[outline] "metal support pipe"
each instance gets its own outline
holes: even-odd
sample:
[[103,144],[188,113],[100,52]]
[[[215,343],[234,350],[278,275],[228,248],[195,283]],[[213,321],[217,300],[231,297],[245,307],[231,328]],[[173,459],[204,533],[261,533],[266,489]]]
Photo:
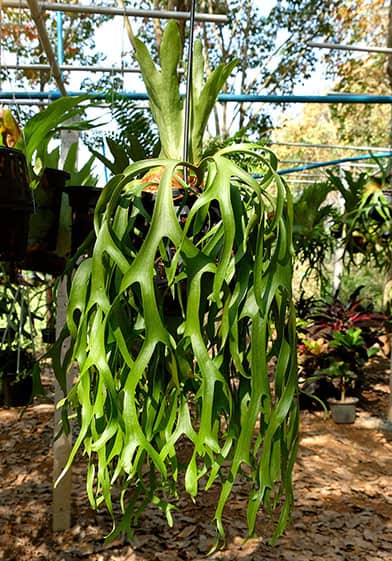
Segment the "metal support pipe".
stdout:
[[[392,104],[392,95],[388,96],[374,95],[328,95],[324,96],[316,95],[263,95],[241,94],[220,94],[217,101],[224,102],[234,102],[238,103],[245,102],[251,102],[286,103],[326,103],[330,104],[337,103],[366,104]],[[24,92],[16,91],[14,92],[1,92],[1,96],[6,99],[56,99],[62,96],[60,91],[38,92]],[[119,91],[118,94],[129,99],[138,100],[148,100],[148,96],[146,92],[135,92]],[[96,99],[105,99],[105,94],[101,92],[89,92],[90,97]],[[88,92],[77,92],[67,92],[67,95],[74,96],[84,95]]]
[[[184,109],[184,127],[183,150],[183,158],[185,162],[188,160],[189,152],[189,147],[190,141],[189,137],[191,114],[192,83],[193,61],[194,26],[195,20],[195,0],[191,0],[190,22],[189,23],[190,28],[189,32],[188,63],[186,81],[186,91]],[[186,171],[185,169],[184,177],[186,182]]]
[[296,172],[310,169],[314,169],[322,167],[330,167],[344,163],[349,162],[368,159],[385,158],[392,158],[392,152],[387,153],[380,153],[368,155],[360,156],[356,156],[333,160],[328,161],[309,164],[299,167],[281,170],[277,170],[279,175],[283,175]]
[[288,142],[272,141],[271,145],[289,146],[296,147],[311,148],[334,149],[366,151],[379,150],[389,150],[389,147],[371,146],[354,146],[350,145],[346,146],[325,144],[310,143],[292,142]]
[[353,51],[360,51],[374,53],[379,53],[392,54],[392,48],[376,47],[370,47],[354,45],[348,45],[340,44],[328,43],[312,42],[314,41],[306,43],[308,46],[318,48],[323,48],[340,50]]
[[[69,65],[63,64],[58,65],[60,71],[95,72],[99,72],[110,73],[114,72],[119,73],[140,73],[140,69],[133,67],[124,67],[96,66],[92,65],[80,66]],[[49,70],[51,69],[50,65],[46,64],[0,64],[0,68],[12,70]]]
[[[374,169],[380,169],[378,165],[377,164],[365,163],[356,163],[348,162],[350,169],[351,167],[355,168]],[[304,165],[316,163],[317,162],[309,161],[298,160],[280,159],[279,157],[279,162],[282,164],[299,164]]]
[[[41,10],[70,12],[94,15],[100,15],[127,16],[145,18],[175,19],[180,20],[189,20],[189,12],[172,11],[164,10],[141,10],[137,9],[108,7],[93,5],[95,6],[87,6],[79,4],[71,4],[44,2],[40,2],[40,6]],[[195,13],[195,21],[201,21],[226,24],[228,20],[227,15],[203,13]],[[2,8],[29,9],[28,2],[31,0],[3,0],[2,4]]]
[[7,100],[2,98],[2,94],[0,91],[0,105],[25,105],[31,107],[32,105],[34,106],[38,106],[47,107],[51,101],[47,100],[34,100],[34,101],[26,99],[26,100],[17,99],[13,99],[10,104],[9,99]]
[[263,95],[241,94],[237,95],[227,94],[222,94],[218,97],[220,101],[251,102],[289,103],[326,103],[330,104],[337,103],[368,104],[366,103],[387,104],[392,104],[392,96],[354,94],[340,95],[342,94],[326,95]]
[[57,29],[57,60],[59,67],[64,63],[64,53],[63,30],[63,12],[59,11],[56,15]]
[[[60,70],[61,70],[60,66],[64,63],[64,52],[63,29],[63,13],[64,12],[60,11],[56,13],[57,31],[57,60]],[[61,71],[61,77],[62,81],[64,81],[64,77]]]
[[27,0],[27,3],[30,9],[32,17],[38,30],[39,37],[42,47],[46,54],[54,78],[62,96],[66,96],[67,94],[58,64],[51,45],[43,19],[43,13],[38,4],[37,0]]

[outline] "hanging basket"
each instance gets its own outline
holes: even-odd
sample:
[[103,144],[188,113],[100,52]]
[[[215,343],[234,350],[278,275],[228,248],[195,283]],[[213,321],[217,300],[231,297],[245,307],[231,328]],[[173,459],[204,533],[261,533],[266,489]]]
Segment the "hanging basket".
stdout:
[[56,250],[59,228],[60,213],[62,194],[64,190],[66,181],[71,176],[66,172],[58,169],[46,168],[39,184],[33,192],[34,200],[34,210],[30,216],[29,225],[27,247],[26,255],[21,264],[22,268],[51,274],[56,276],[61,274],[64,270],[66,260],[56,254]]
[[15,208],[32,208],[32,195],[29,186],[26,159],[24,155],[21,151],[0,146],[0,207],[12,209]]
[[62,192],[65,186],[66,180],[70,178],[70,174],[64,171],[50,168],[46,168],[39,184],[34,191],[34,211],[30,218],[28,245],[28,251],[51,251],[56,250]]
[[93,226],[94,210],[99,197],[102,192],[101,188],[86,186],[68,186],[63,190],[67,193],[72,211],[72,230],[71,251],[73,255],[92,230]]
[[32,196],[29,186],[26,161],[24,154],[20,151],[4,147],[0,147],[0,220],[3,230],[3,234],[0,238],[0,261],[17,261],[23,258],[26,252],[28,233],[30,215],[32,211]]
[[32,370],[34,362],[30,353],[22,349],[20,351],[20,372],[25,371],[24,375],[21,375],[16,372],[16,368],[18,359],[18,350],[5,349],[0,351],[0,404],[8,407],[21,406],[29,404],[32,398],[33,384]]
[[0,404],[9,407],[25,406],[29,404],[32,398],[33,384],[32,377],[18,378],[17,373],[7,373],[2,376],[1,382],[0,399]]

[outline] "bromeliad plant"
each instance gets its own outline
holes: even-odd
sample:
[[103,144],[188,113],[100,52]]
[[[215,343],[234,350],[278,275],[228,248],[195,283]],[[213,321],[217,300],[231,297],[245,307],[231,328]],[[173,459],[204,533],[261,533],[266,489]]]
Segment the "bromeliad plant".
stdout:
[[[177,153],[182,144],[182,105],[176,73],[180,52],[180,43],[176,23],[168,23],[160,52],[161,70],[157,70],[143,44],[136,42],[136,50],[161,136],[162,157],[134,163],[106,185],[95,209],[95,243],[91,257],[81,262],[71,282],[67,323],[72,343],[68,364],[78,361],[80,376],[63,405],[77,411],[80,427],[66,470],[82,447],[89,460],[87,479],[88,496],[94,508],[104,503],[115,520],[114,489],[120,487],[122,517],[116,521],[110,539],[124,531],[131,535],[148,503],[163,509],[170,524],[176,499],[182,487],[195,500],[201,489],[221,485],[214,518],[220,538],[224,537],[222,514],[238,476],[248,478],[249,494],[247,517],[249,534],[254,534],[258,510],[263,506],[280,510],[275,536],[286,526],[293,500],[291,474],[296,455],[298,428],[295,318],[291,295],[292,261],[292,210],[289,191],[277,172],[277,160],[273,152],[251,143],[228,147],[200,161],[201,137],[220,87],[234,65],[220,65],[202,86],[202,45],[196,44],[192,95],[191,146],[192,161],[184,163]],[[233,156],[256,158],[264,172],[260,182],[231,160]],[[65,389],[65,372],[59,378]],[[184,445],[191,456],[183,456]]]

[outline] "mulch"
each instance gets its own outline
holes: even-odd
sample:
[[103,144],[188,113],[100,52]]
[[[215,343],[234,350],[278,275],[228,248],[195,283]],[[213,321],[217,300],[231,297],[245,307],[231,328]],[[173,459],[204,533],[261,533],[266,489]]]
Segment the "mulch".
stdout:
[[246,540],[246,489],[239,483],[225,512],[227,539],[224,549],[218,549],[208,558],[208,553],[215,540],[215,529],[212,520],[214,509],[214,492],[200,495],[194,504],[188,497],[180,497],[173,527],[169,528],[163,515],[152,507],[145,512],[135,533],[135,542],[131,544],[120,538],[105,544],[104,536],[112,530],[110,520],[105,512],[94,511],[90,508],[85,491],[85,464],[82,458],[73,467],[72,496],[72,522],[70,530],[52,532],[52,479],[53,409],[51,373],[47,371],[48,396],[36,400],[22,415],[20,408],[0,408],[0,561],[198,561],[204,559],[235,561],[392,561],[392,434],[385,430],[384,420],[389,402],[389,361],[378,356],[368,367],[367,383],[363,392],[356,421],[353,425],[337,425],[329,418],[325,419],[322,412],[302,411],[300,447],[294,474],[295,507],[290,525],[274,546],[269,545],[270,525],[267,517],[260,512],[258,523],[258,537]]

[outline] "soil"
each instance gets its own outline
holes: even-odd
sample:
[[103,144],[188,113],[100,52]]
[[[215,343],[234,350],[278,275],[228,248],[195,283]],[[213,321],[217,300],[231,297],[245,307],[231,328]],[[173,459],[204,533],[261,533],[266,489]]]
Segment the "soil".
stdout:
[[38,399],[21,415],[21,408],[0,408],[0,478],[0,561],[170,561],[211,559],[224,561],[392,561],[392,433],[385,430],[384,420],[389,402],[389,360],[377,356],[368,367],[366,387],[363,392],[355,423],[351,425],[336,425],[330,418],[324,419],[322,412],[301,411],[301,441],[294,475],[296,501],[291,524],[274,546],[269,545],[270,527],[264,514],[260,513],[258,524],[259,537],[246,540],[246,494],[239,484],[225,513],[227,536],[226,546],[207,557],[215,538],[215,530],[212,522],[213,502],[210,495],[201,495],[194,504],[185,497],[179,501],[180,511],[174,514],[174,528],[169,528],[162,514],[154,510],[148,510],[143,517],[134,544],[120,540],[105,544],[104,536],[110,531],[110,521],[106,513],[91,511],[84,488],[84,461],[77,462],[73,469],[72,492],[72,522],[69,531],[52,532],[52,494],[53,397],[51,392],[52,380],[48,370],[45,381],[48,391],[47,397]]

